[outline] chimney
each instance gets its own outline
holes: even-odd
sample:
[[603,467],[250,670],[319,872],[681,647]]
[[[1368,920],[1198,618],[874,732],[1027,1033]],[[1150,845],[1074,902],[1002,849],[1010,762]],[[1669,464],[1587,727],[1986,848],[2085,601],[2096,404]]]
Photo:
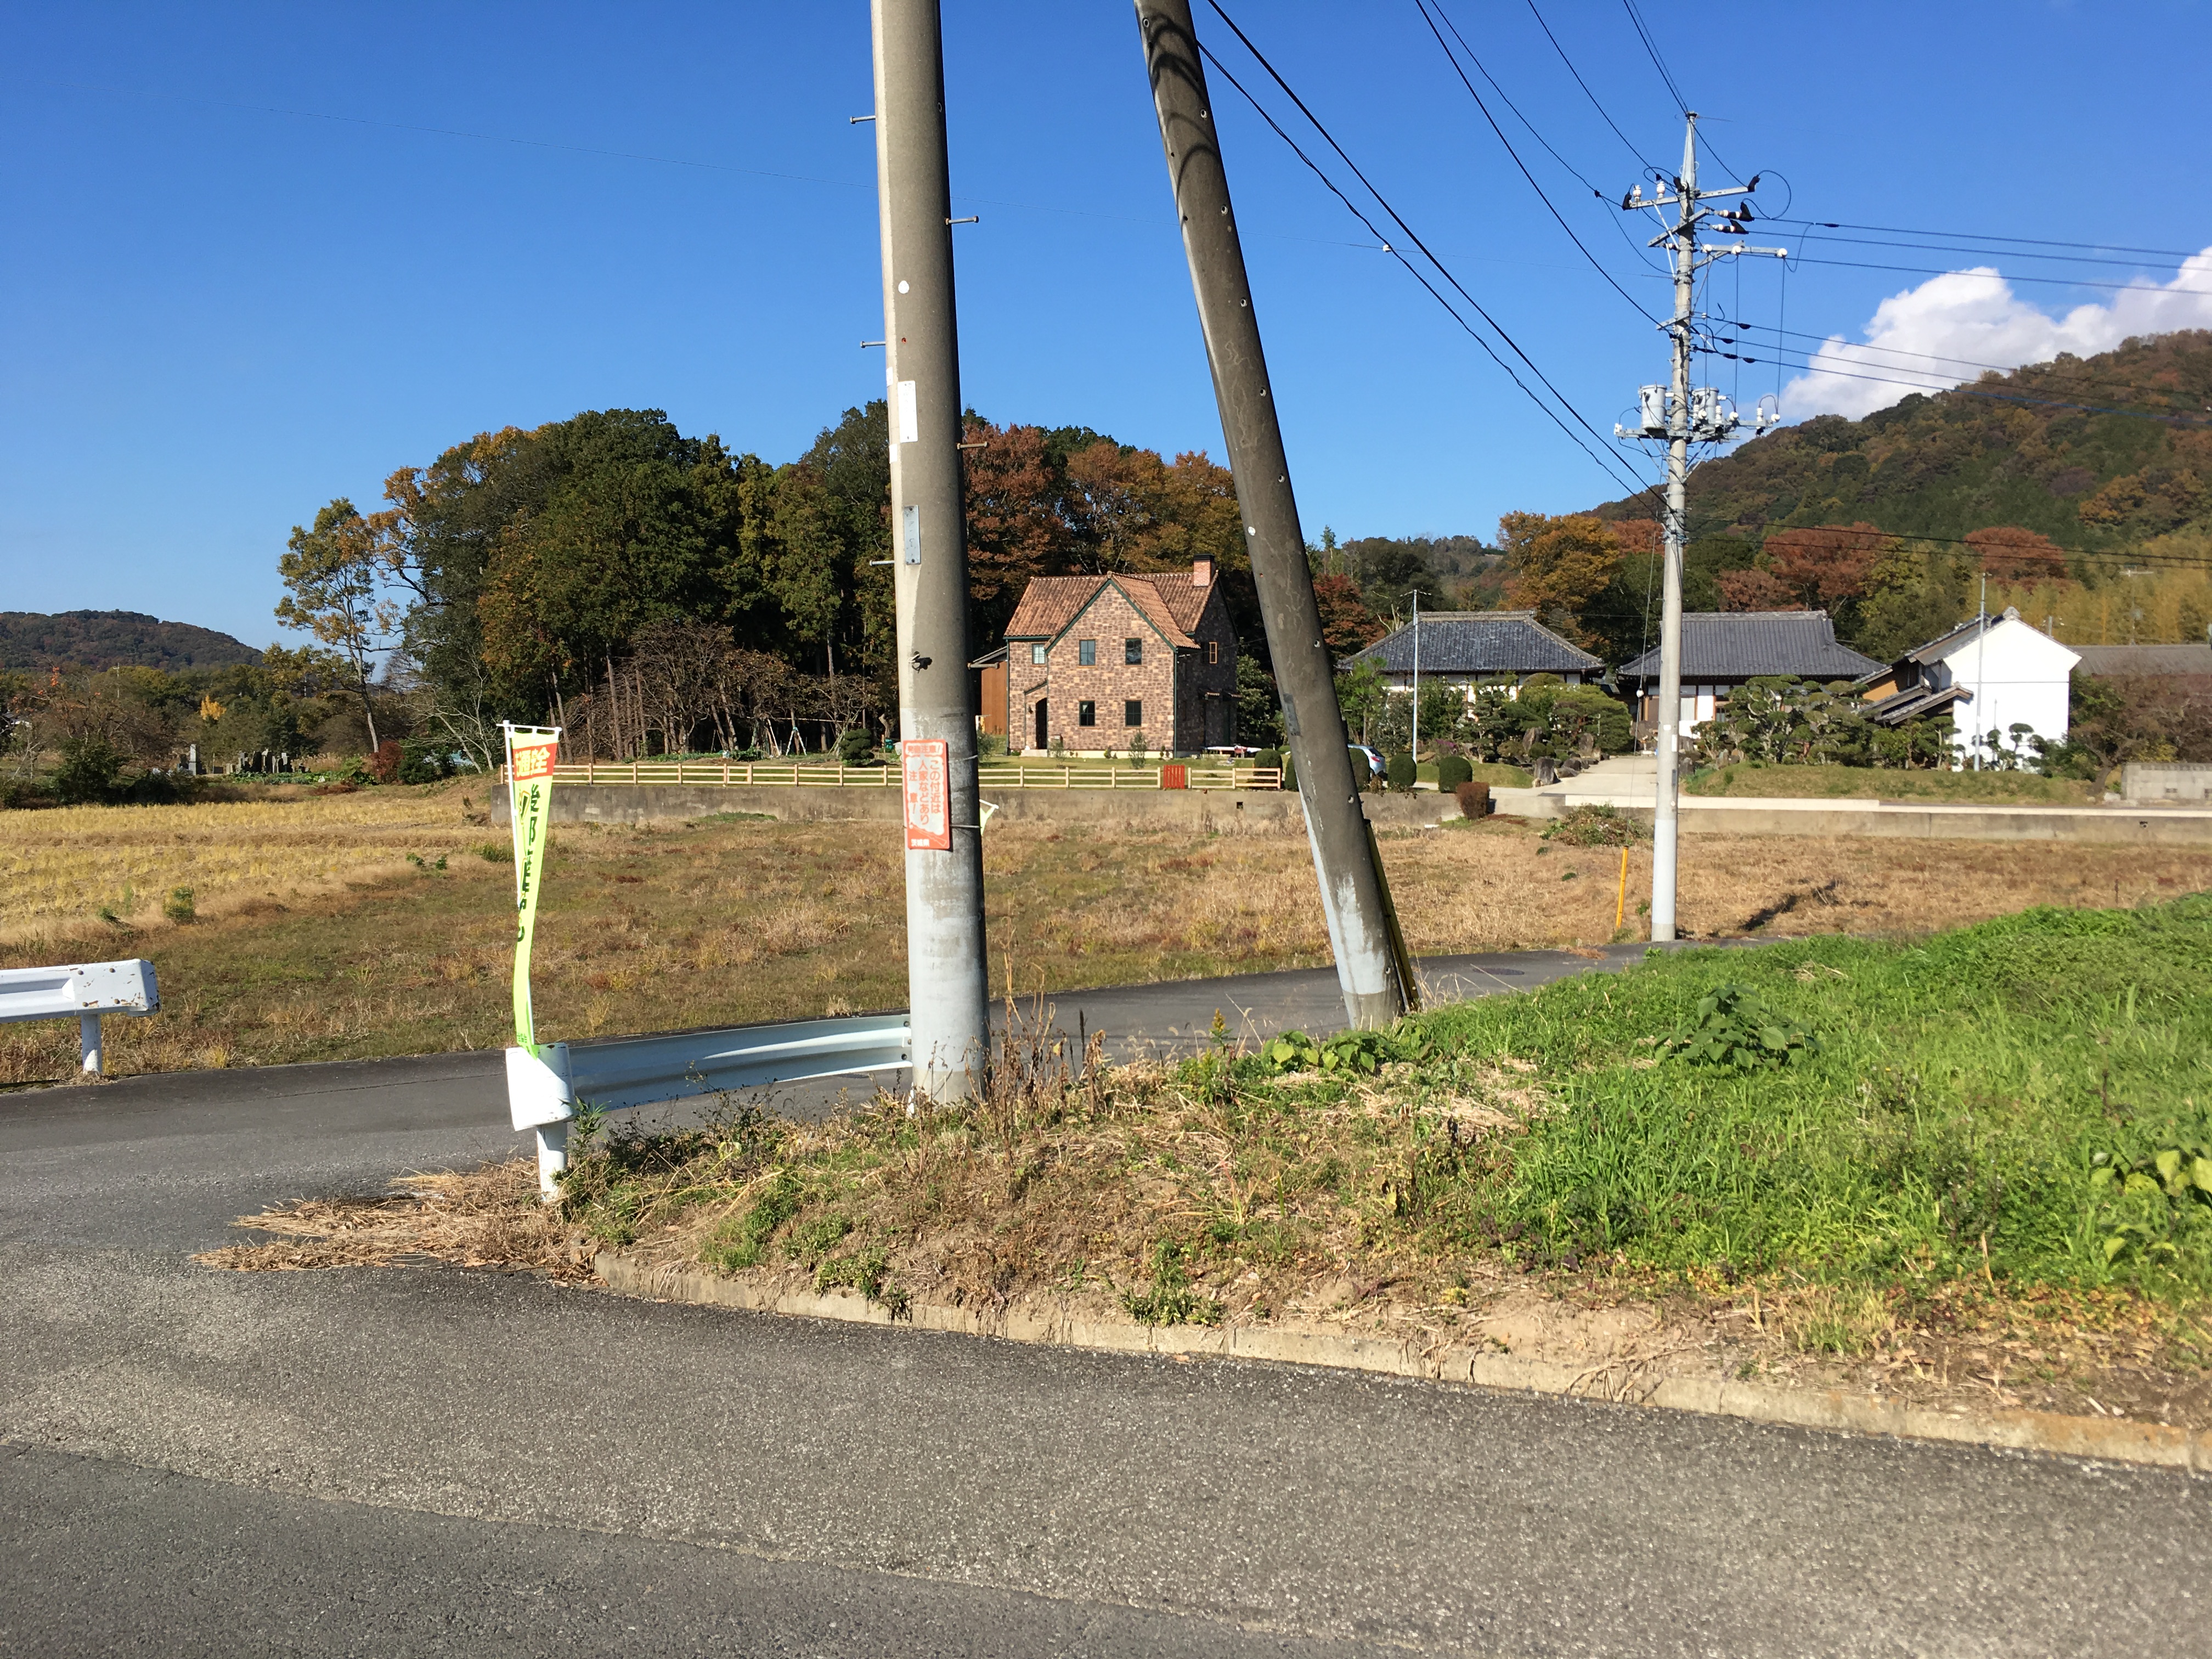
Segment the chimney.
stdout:
[[1214,560],[1210,555],[1200,555],[1194,557],[1192,568],[1191,586],[1194,588],[1203,589],[1212,586],[1214,579]]

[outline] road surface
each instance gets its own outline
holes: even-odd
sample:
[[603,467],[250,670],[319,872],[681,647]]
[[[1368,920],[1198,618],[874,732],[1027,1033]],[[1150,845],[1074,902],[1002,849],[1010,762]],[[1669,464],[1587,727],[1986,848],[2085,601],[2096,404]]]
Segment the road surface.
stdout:
[[[1411,1650],[1483,1655],[2113,1654],[2212,1651],[2212,1481],[2179,1474],[1231,1362],[1177,1363],[635,1302],[513,1275],[434,1269],[222,1275],[191,1266],[189,1253],[230,1240],[229,1218],[289,1194],[378,1190],[392,1173],[511,1152],[495,1056],[458,1056],[143,1079],[0,1097],[0,1653],[205,1654],[1334,1655]],[[1334,976],[1325,972],[1097,993],[1060,1004],[1126,1042],[1186,1042],[1212,1020],[1326,1027]],[[1471,990],[1532,982],[1590,962],[1551,955],[1443,965]]]

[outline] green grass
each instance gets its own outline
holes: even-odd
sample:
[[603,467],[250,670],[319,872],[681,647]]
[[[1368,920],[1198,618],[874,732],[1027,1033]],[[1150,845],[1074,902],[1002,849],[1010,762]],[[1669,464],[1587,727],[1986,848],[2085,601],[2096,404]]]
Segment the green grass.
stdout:
[[[1472,763],[1472,781],[1487,782],[1494,787],[1528,787],[1533,782],[1533,774],[1528,769],[1502,763]],[[1437,781],[1437,767],[1435,762],[1425,762],[1417,769],[1419,781],[1432,784]]]
[[578,1157],[566,1183],[565,1212],[596,1235],[735,1273],[763,1269],[897,1303],[917,1284],[957,1300],[1097,1285],[1128,1316],[1154,1323],[1239,1322],[1376,1293],[1443,1318],[1508,1266],[1578,1276],[1599,1294],[1640,1296],[1668,1284],[1711,1295],[1747,1283],[1790,1299],[1801,1349],[1862,1353],[1898,1314],[1942,1324],[1965,1302],[2145,1312],[2170,1332],[2176,1364],[2207,1363],[2191,1328],[2212,1290],[2212,1115],[2203,1109],[2212,1048],[2212,895],[2132,911],[2032,911],[1903,945],[1832,938],[1651,957],[1627,970],[1457,1006],[1325,1045],[1280,1036],[1255,1055],[1223,1048],[1176,1066],[1108,1069],[1037,1043],[1029,1058],[1001,1056],[984,1100],[912,1107],[888,1096],[814,1126],[744,1115],[668,1135],[617,1134]]
[[[1685,952],[1613,978],[1589,978],[1440,1012],[1426,1025],[1442,1048],[1532,1059],[1553,1083],[1554,1109],[1536,1121],[1505,1162],[1466,1172],[1447,1224],[1468,1237],[1513,1233],[1547,1259],[1607,1255],[1629,1267],[1738,1275],[1785,1270],[1836,1284],[1923,1285],[1984,1273],[2018,1285],[2130,1285],[2164,1299],[2197,1300],[2212,1287],[2212,1192],[2157,1181],[2159,1154],[2211,1155],[2212,896],[2135,911],[2031,911],[1905,945],[1826,938],[1745,951]],[[1738,1073],[1656,1057],[1655,1041],[1692,1026],[1702,1000],[1732,983],[1819,1039],[1820,1051],[1783,1070]],[[2149,1175],[2130,1183],[2094,1173],[2105,1163]]]
[[2100,799],[2095,787],[2085,781],[2017,772],[1961,772],[1894,769],[1836,765],[1783,765],[1744,762],[1698,772],[1686,781],[1684,792],[1691,795],[1747,798],[1873,799],[1975,803],[2079,805]]

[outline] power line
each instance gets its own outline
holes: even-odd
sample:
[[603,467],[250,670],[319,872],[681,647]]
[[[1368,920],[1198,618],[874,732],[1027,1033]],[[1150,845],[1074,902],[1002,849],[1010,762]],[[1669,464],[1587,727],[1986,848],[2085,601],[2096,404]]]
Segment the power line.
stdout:
[[2094,242],[2082,242],[2053,239],[2014,237],[1994,234],[1961,233],[1836,222],[1818,222],[1786,216],[1769,218],[1768,222],[1799,224],[1809,228],[1850,229],[1890,234],[1944,238],[1972,242],[2001,242],[2133,253],[2185,260],[2201,256],[2204,250],[2187,252]]
[[2050,276],[1923,267],[1912,267],[1880,263],[1832,259],[1801,253],[1795,256],[1796,263],[1821,264],[1832,267],[1882,270],[1935,276],[1958,276],[1997,281],[2027,283],[2043,285],[2095,288],[2111,291],[2212,297],[2212,291],[2136,283],[2114,283],[2085,278]]
[[[1466,301],[1514,354],[1545,386],[1563,410],[1599,444],[1598,452],[1585,451],[1609,475],[1618,479],[1620,475],[1613,471],[1607,455],[1606,441],[1561,392],[1512,337],[1463,286],[1443,263],[1426,246],[1419,235],[1380,192],[1282,76],[1219,4],[1219,0],[1206,0],[1209,6],[1231,31],[1263,70],[1298,109],[1300,112],[1351,170],[1361,185],[1449,284]],[[1231,84],[1258,108],[1257,101],[1231,76]],[[1209,51],[1206,56],[1226,76],[1229,72]],[[1271,127],[1288,141],[1287,137],[1270,118],[1267,118]],[[1303,160],[1319,174],[1320,169],[1298,150]],[[1411,264],[1394,246],[1392,252],[1411,269]],[[1331,184],[1332,191],[1350,205],[1349,201]],[[1462,319],[1462,325],[1471,335],[1475,332]],[[1363,224],[1370,223],[1363,215],[1359,215]],[[1381,238],[1378,231],[1378,238],[1390,246],[1387,239]],[[1522,387],[1525,393],[1528,390],[1523,384]],[[1516,385],[1521,384],[1516,375]]]
[[[1366,216],[1284,130],[1266,108],[1201,40],[1198,47],[1209,64],[1237,90],[1299,159],[1431,296],[1553,422],[1617,484],[1622,480],[1604,455],[1592,450],[1498,353],[1487,340],[1467,321],[1420,270],[1386,239]],[[1636,488],[1631,479],[1632,495]]]
[[[1841,340],[1837,337],[1730,319],[1715,319],[1716,322],[1741,334],[1755,332],[1818,341],[1838,350],[1908,357],[2012,375],[2036,377],[2031,383],[2038,390],[2057,389],[2042,384],[2045,380],[2070,380],[2109,395],[2132,394],[2142,402],[2183,394],[2170,387],[2147,387],[2134,381],[2114,380],[2093,373],[2064,369],[2050,363],[1996,364],[1944,355],[1910,351],[1904,349]],[[1969,378],[1939,370],[1921,371],[1907,365],[1860,364],[1867,368],[1894,368],[1900,373],[1946,376],[1954,384]],[[1819,355],[1807,349],[1778,343],[1774,349],[1796,352],[1812,358]],[[1736,342],[1714,336],[1721,345]]]
[[[2166,415],[2076,402],[2000,392],[1939,380],[1934,383],[1901,380],[1891,375],[1860,374],[1809,361],[1786,366],[1808,373],[1899,386],[1928,394],[1951,392],[1985,399],[2151,420],[2197,429],[2212,425],[2212,418],[2197,418],[2179,415]],[[1692,349],[1700,354],[1735,360],[1736,355],[1706,347]],[[1798,348],[1780,347],[1777,349],[1808,356]],[[1755,363],[1759,359],[1747,356],[1739,361]],[[1899,372],[1910,374],[1921,372],[1906,369]]]
[[1679,112],[1686,116],[1689,113],[1688,105],[1665,65],[1633,0],[1623,0],[1623,3],[1632,25],[1653,65],[1659,74]]
[[[1414,0],[1417,8],[1462,83],[1518,169],[1551,214],[1585,258],[1607,283],[1648,322],[1656,325],[1658,319],[1622,287],[1620,283],[1590,252],[1523,162],[1467,76],[1429,11],[1425,0]],[[1454,27],[1452,32],[1456,38],[1458,31]],[[1474,56],[1470,50],[1468,55],[1471,58]],[[1476,68],[1481,68],[1478,59]],[[1543,142],[1539,134],[1539,143]],[[1462,46],[1466,45],[1462,38]],[[1484,71],[1486,79],[1487,72]]]
[[[1893,240],[1867,237],[1836,236],[1822,239],[1826,244],[1853,246],[1895,247],[1994,258],[2029,258],[2044,261],[2106,265],[2141,264],[2139,259],[2075,253],[2037,252],[2017,248],[1999,249],[1925,240]],[[2183,264],[2203,257],[2203,252],[2176,256]],[[1800,222],[1771,218],[1764,222],[1771,225]]]
[[1647,169],[1656,170],[1652,164],[1627,137],[1599,100],[1553,33],[1534,0],[1528,0],[1528,3],[1540,28],[1571,76],[1601,117],[1636,160]]

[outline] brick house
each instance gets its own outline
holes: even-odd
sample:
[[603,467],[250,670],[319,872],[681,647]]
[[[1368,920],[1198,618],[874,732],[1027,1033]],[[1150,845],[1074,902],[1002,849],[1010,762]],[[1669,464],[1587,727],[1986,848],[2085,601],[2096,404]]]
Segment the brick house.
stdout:
[[1009,746],[1044,752],[1055,737],[1071,751],[1127,750],[1139,732],[1155,752],[1189,753],[1235,741],[1237,642],[1210,558],[1200,557],[1187,573],[1033,578],[1007,625],[1005,690]]

